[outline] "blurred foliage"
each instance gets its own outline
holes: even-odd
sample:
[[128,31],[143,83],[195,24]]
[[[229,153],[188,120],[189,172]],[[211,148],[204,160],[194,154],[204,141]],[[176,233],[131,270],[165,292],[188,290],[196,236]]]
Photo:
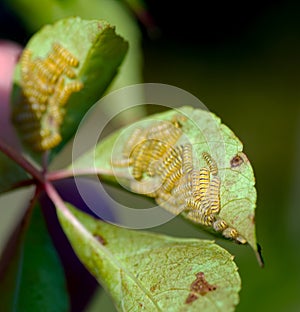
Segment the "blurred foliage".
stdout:
[[35,312],[44,311],[46,312],[65,311],[69,310],[69,301],[64,273],[57,252],[54,247],[41,213],[39,205],[31,203],[29,208],[13,234],[7,244],[5,254],[10,257],[1,257],[0,268],[0,275],[1,281],[0,288],[1,298],[0,307],[1,311],[30,311]]
[[[300,310],[299,290],[300,286],[300,252],[298,239],[299,235],[300,201],[299,184],[300,160],[300,106],[299,78],[300,68],[300,36],[299,3],[287,1],[236,3],[201,3],[201,11],[190,1],[167,7],[160,2],[146,1],[152,14],[161,30],[162,36],[154,42],[143,36],[144,76],[146,82],[158,82],[172,84],[191,92],[206,104],[209,109],[219,115],[225,123],[238,133],[245,146],[245,151],[253,165],[257,180],[258,202],[256,221],[258,229],[258,238],[262,245],[266,266],[262,271],[253,260],[251,250],[237,248],[224,242],[219,243],[236,255],[235,259],[240,270],[243,283],[240,303],[236,311],[244,312],[261,311],[291,312]],[[206,237],[177,218],[153,230],[184,237]],[[64,4],[70,1],[59,1]]]

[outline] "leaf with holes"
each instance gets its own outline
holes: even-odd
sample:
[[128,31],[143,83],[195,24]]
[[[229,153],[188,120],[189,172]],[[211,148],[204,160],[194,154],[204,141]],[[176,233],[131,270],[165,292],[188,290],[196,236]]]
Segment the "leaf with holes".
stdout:
[[[147,195],[155,198],[156,202],[164,208],[176,214],[182,213],[185,218],[213,233],[243,244],[248,243],[254,250],[261,265],[263,265],[256,239],[254,218],[256,205],[256,194],[254,173],[251,164],[243,152],[243,145],[231,130],[214,114],[207,111],[190,107],[183,107],[177,110],[172,110],[151,116],[116,132],[100,142],[95,148],[73,162],[74,170],[96,167],[102,178],[116,182],[116,177],[134,192]],[[158,158],[154,157],[161,152]],[[133,148],[128,153],[128,148]]]
[[171,306],[173,311],[221,311],[233,311],[239,300],[238,295],[241,285],[240,278],[235,264],[231,255],[212,241],[193,239],[182,239],[140,231],[134,231],[114,226],[95,219],[67,205],[75,218],[66,213],[57,210],[62,227],[79,258],[110,294],[118,311],[169,311]]

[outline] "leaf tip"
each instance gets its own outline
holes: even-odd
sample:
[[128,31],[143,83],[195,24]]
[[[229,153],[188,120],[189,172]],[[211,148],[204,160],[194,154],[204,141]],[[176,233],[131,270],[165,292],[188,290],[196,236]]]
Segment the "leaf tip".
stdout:
[[264,260],[262,254],[262,249],[261,245],[257,243],[257,249],[255,251],[256,257],[259,264],[261,268],[264,268],[265,265]]

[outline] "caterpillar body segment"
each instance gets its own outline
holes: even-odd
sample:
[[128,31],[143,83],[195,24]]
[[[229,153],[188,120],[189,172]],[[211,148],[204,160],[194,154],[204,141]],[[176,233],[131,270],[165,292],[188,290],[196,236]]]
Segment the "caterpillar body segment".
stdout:
[[180,168],[172,173],[163,183],[162,187],[166,192],[170,192],[177,184],[178,180],[179,181],[183,174],[183,170],[181,166]]
[[130,157],[131,154],[133,149],[137,143],[140,143],[144,138],[143,133],[143,129],[141,128],[135,128],[129,139],[124,146],[123,151],[123,157],[128,158],[126,157]]
[[145,164],[148,161],[145,156],[146,156],[147,149],[150,144],[150,142],[149,141],[145,141],[136,146],[132,154],[133,161],[132,170],[132,174],[135,180],[140,180],[143,176],[145,166]]
[[205,152],[204,153],[203,151],[202,156],[206,162],[207,165],[212,175],[216,176],[218,173],[218,167],[216,162],[209,153]]
[[182,159],[183,157],[183,170],[185,173],[189,173],[193,171],[193,156],[192,145],[189,143],[188,143],[183,146]]
[[213,178],[210,183],[207,192],[207,196],[210,202],[210,212],[214,214],[219,213],[220,209],[220,181],[219,177],[213,177]]

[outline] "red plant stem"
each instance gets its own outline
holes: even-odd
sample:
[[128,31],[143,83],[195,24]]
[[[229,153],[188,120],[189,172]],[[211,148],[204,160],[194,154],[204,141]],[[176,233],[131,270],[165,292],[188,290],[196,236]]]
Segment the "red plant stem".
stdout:
[[35,179],[41,183],[44,183],[44,178],[40,171],[34,166],[21,154],[8,145],[8,144],[1,139],[0,140],[0,151],[1,151],[11,159],[17,163],[19,165],[26,171]]
[[45,190],[47,194],[52,201],[55,206],[61,211],[64,212],[62,211],[68,210],[64,202],[52,184],[53,183],[47,182],[45,184]]
[[85,228],[70,211],[58,193],[54,187],[50,182],[46,182],[45,185],[45,190],[47,194],[52,201],[56,208],[57,209],[63,214],[66,219],[84,235],[86,236],[87,235],[91,236],[90,234]]
[[35,184],[35,179],[26,179],[28,180],[23,180],[16,183],[10,186],[9,191],[23,187],[29,186]]
[[62,179],[75,176],[84,175],[113,175],[113,171],[112,170],[98,169],[92,168],[89,168],[85,169],[75,169],[74,171],[72,170],[60,170],[52,172],[50,172],[46,175],[48,181],[53,181]]

